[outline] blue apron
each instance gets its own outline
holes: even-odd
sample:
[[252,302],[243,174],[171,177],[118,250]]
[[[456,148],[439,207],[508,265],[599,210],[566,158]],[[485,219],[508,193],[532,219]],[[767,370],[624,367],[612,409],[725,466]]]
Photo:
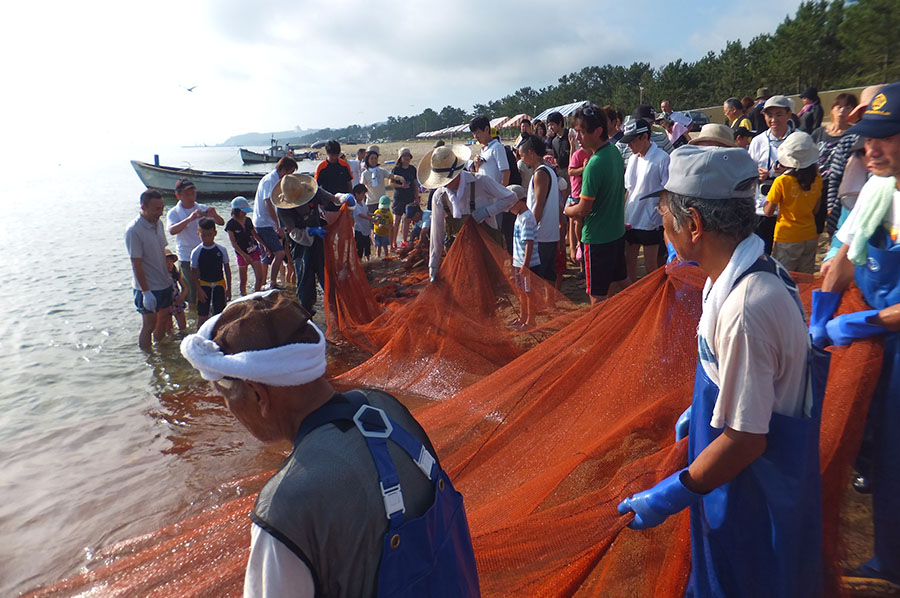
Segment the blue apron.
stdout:
[[[900,432],[900,339],[900,331],[884,335],[884,355],[881,376],[870,406],[868,423],[872,436],[872,469],[871,474],[875,546],[874,557],[862,568],[872,570],[882,577],[900,584]],[[900,304],[900,244],[891,242],[884,229],[880,229],[869,243],[867,264],[855,268],[856,282],[868,304],[876,310]]]
[[[827,352],[811,354],[810,383],[813,400],[810,417],[791,417],[772,413],[765,452],[735,478],[704,496],[690,511],[692,566],[686,596],[697,598],[739,597],[756,598],[819,598],[823,592],[821,498],[819,459],[819,434],[820,412],[829,362]],[[689,462],[693,461],[724,430],[711,427],[710,423],[719,391],[698,362],[695,381],[689,437]],[[761,271],[780,276],[789,290],[796,288],[786,271],[766,255],[743,273],[735,284],[748,274]]]
[[[342,393],[347,402],[329,402],[305,419],[298,433],[298,439],[317,427],[335,421],[352,421],[365,439],[379,476],[386,513],[390,521],[388,530],[384,537],[383,550],[378,572],[378,598],[473,598],[481,596],[470,533],[464,510],[462,495],[455,490],[449,478],[423,444],[414,436],[391,419],[384,411],[369,404],[364,394],[358,391]],[[433,504],[421,517],[405,521],[402,493],[397,472],[387,446],[388,439],[402,448],[434,484],[435,496]]]

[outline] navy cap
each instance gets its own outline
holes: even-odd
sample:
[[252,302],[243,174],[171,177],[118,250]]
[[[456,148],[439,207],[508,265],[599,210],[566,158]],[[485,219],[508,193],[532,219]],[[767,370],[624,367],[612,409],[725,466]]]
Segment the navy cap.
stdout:
[[868,138],[885,138],[900,134],[900,83],[896,83],[883,87],[873,98],[859,123],[849,129],[846,133],[851,133]]
[[194,183],[190,180],[186,178],[181,178],[176,182],[174,190],[178,193],[186,189],[193,188],[195,187]]

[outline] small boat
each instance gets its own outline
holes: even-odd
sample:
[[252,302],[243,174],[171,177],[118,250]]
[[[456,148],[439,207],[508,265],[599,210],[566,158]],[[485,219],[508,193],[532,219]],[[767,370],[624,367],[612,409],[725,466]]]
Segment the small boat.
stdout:
[[240,148],[241,159],[244,164],[251,164],[276,162],[281,158],[287,155],[293,155],[293,149],[288,143],[283,147],[277,143],[277,141],[274,137],[270,139],[270,147],[265,153],[255,152],[244,148]]
[[147,188],[156,190],[166,195],[174,195],[175,183],[182,177],[190,179],[195,185],[198,198],[222,198],[229,199],[241,195],[250,198],[254,197],[260,180],[267,173],[261,172],[232,172],[197,170],[186,168],[169,167],[132,160],[131,164],[138,176]]

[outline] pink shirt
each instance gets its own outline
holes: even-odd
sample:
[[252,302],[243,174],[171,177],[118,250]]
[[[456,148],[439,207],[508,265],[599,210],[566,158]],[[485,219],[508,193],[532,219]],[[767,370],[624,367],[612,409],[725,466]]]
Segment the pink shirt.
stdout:
[[[592,155],[583,148],[580,148],[571,155],[569,166],[571,169],[584,167]],[[582,182],[582,176],[570,176],[571,197],[580,197]]]

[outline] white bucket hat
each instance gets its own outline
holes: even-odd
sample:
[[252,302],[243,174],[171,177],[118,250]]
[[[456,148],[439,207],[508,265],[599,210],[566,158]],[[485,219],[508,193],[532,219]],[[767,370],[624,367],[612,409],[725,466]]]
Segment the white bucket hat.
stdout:
[[449,183],[458,176],[465,168],[468,161],[471,157],[471,151],[468,146],[455,144],[450,146],[444,146],[436,148],[424,156],[419,166],[418,173],[419,180],[424,187],[431,189],[440,187]]
[[801,169],[805,168],[817,162],[819,155],[818,147],[816,143],[810,135],[802,131],[796,131],[789,135],[778,149],[777,156],[780,163],[788,168]]

